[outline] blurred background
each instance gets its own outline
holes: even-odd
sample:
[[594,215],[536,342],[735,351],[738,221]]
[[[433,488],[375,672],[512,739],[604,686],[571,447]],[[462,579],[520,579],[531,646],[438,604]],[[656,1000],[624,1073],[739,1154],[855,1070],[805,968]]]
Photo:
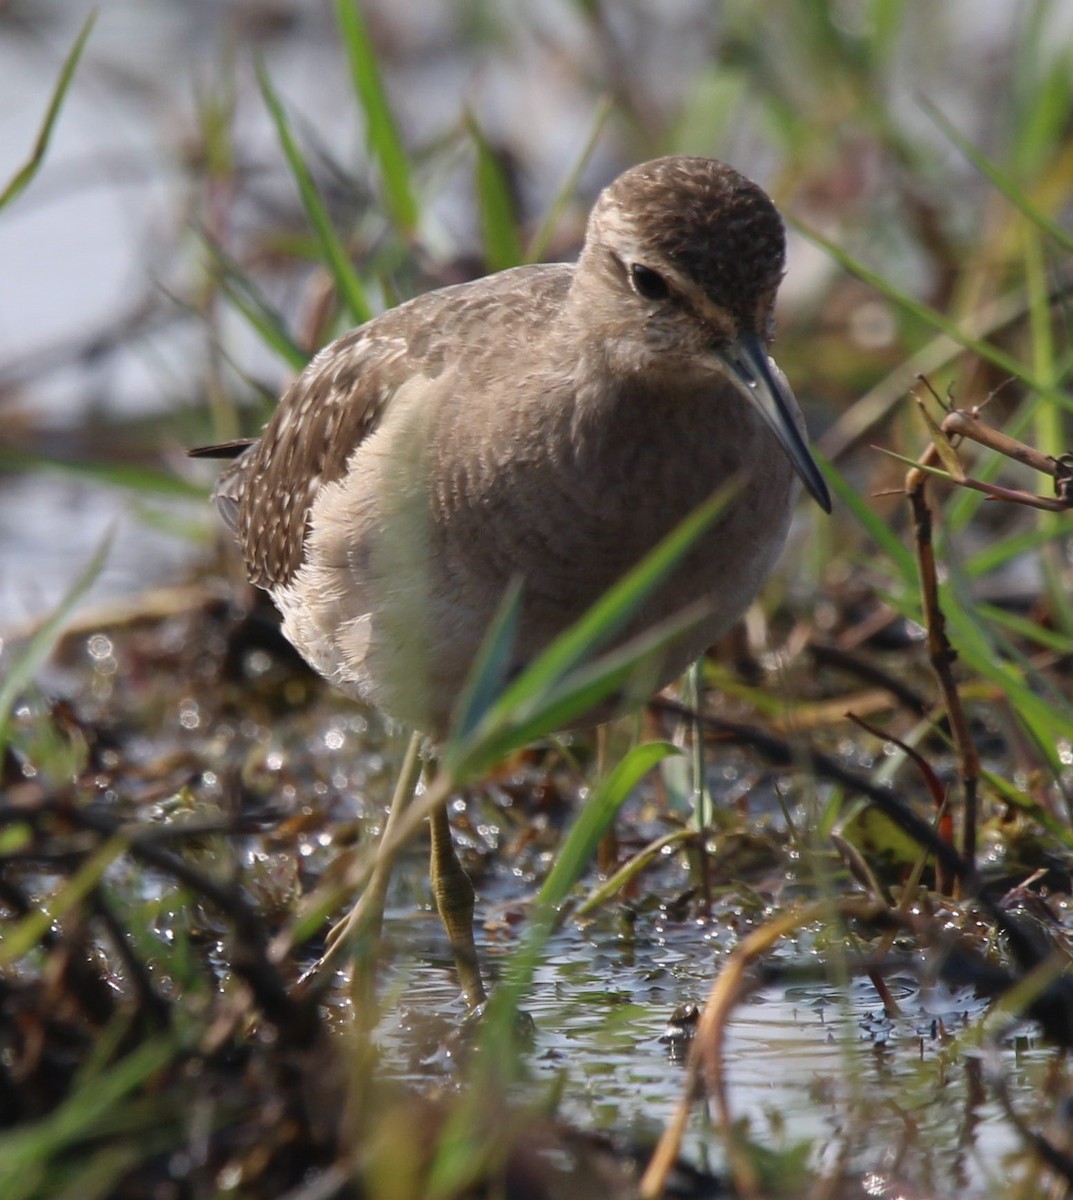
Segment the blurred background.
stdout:
[[[251,294],[304,353],[349,324],[336,304],[254,66],[261,60],[333,223],[378,309],[421,289],[472,276],[529,254],[556,259],[576,253],[590,199],[624,165],[666,152],[720,156],[763,183],[794,225],[776,354],[799,394],[821,448],[843,461],[860,439],[904,418],[902,398],[922,364],[936,386],[979,398],[1000,381],[978,362],[961,364],[951,345],[918,362],[937,334],[923,318],[857,278],[801,230],[819,231],[896,290],[968,324],[1025,279],[1025,244],[1013,231],[1014,210],[953,141],[944,120],[1052,213],[1069,191],[1073,6],[1061,3],[706,0],[440,0],[362,0],[359,10],[406,152],[412,210],[386,193],[374,119],[359,100],[332,4],[299,0],[103,0],[37,178],[0,213],[0,628],[15,628],[52,608],[110,528],[115,538],[90,598],[118,595],[179,577],[214,528],[205,497],[213,471],[183,460],[184,446],[253,431],[298,365],[242,311]],[[11,0],[0,5],[0,179],[8,180],[30,155],[62,63],[91,8],[74,0]],[[853,478],[870,491],[899,476],[873,454]],[[994,319],[1010,330],[1026,311],[1014,301]],[[1058,271],[1041,249],[1040,270]]]

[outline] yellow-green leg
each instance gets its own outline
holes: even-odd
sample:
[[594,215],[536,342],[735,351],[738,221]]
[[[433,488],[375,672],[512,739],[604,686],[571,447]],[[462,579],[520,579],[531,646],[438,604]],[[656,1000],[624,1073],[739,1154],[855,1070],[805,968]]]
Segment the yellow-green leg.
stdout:
[[[416,732],[411,737],[398,778],[369,883],[349,914],[329,931],[326,950],[317,966],[322,969],[347,950],[352,955],[352,995],[363,1024],[369,1028],[375,1021],[375,973],[379,950],[385,897],[398,851],[393,834],[415,795],[422,770],[420,751],[422,739]],[[473,933],[474,890],[455,853],[446,807],[438,806],[430,817],[431,842],[430,877],[433,894],[451,945],[462,991],[469,1005],[475,1006],[485,999]]]
[[459,862],[454,846],[446,806],[439,806],[430,816],[431,847],[430,852],[430,882],[439,913],[449,939],[463,995],[472,1008],[486,999],[475,943],[473,925],[475,894],[471,881]]
[[317,966],[322,969],[344,952],[350,952],[352,959],[351,991],[360,1022],[368,1029],[375,1023],[375,974],[380,945],[385,897],[398,851],[393,836],[398,823],[414,797],[421,774],[421,736],[415,732],[411,736],[393,794],[387,819],[380,841],[372,873],[362,894],[347,916],[335,925],[328,934],[327,947]]

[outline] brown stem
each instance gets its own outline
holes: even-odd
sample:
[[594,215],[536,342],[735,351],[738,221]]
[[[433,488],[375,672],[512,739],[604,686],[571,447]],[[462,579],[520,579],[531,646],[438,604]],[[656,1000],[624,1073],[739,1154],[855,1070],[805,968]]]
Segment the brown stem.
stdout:
[[1019,441],[980,420],[977,410],[953,409],[943,418],[941,429],[950,437],[958,436],[967,438],[1025,465],[1042,474],[1057,478],[1062,460],[1044,454],[1035,448]]
[[[975,865],[978,784],[980,772],[979,756],[971,735],[952,669],[956,654],[946,634],[945,618],[940,605],[937,573],[932,535],[932,514],[926,497],[927,473],[914,468],[907,473],[906,492],[912,513],[925,627],[927,632],[929,659],[937,680],[949,718],[958,758],[958,768],[962,799],[962,859],[971,866]],[[920,460],[923,465],[932,465],[939,456],[933,445],[929,446]]]

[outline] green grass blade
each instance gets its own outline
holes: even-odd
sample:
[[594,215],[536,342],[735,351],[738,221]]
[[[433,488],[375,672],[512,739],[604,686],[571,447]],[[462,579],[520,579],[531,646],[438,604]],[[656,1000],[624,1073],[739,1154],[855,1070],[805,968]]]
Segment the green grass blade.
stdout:
[[1073,849],[1073,831],[1044,807],[1027,794],[994,772],[984,769],[981,773],[982,780],[995,791],[1005,804],[1018,808],[1031,820],[1036,822],[1065,847]]
[[0,448],[0,469],[13,472],[40,472],[84,480],[99,484],[127,489],[144,499],[150,497],[204,500],[207,492],[203,486],[190,482],[168,471],[130,463],[77,461],[62,459],[25,451],[17,453]]
[[276,353],[294,372],[300,372],[308,363],[310,355],[293,340],[281,315],[269,305],[260,291],[239,264],[209,239],[205,237],[203,244],[217,272],[220,286],[232,305],[246,320],[265,346]]
[[522,602],[522,585],[518,580],[509,588],[469,675],[460,700],[455,721],[455,727],[459,740],[467,738],[503,690],[511,666]]
[[375,53],[357,0],[336,0],[335,11],[349,66],[352,83],[365,115],[368,149],[378,164],[382,181],[385,204],[397,231],[406,239],[414,234],[420,213],[415,198],[409,159],[382,81]]
[[953,485],[956,481],[946,469],[922,462],[910,457],[884,447],[875,447],[879,452],[912,469],[917,470],[932,477]]
[[876,513],[833,464],[814,451],[832,491],[837,499],[895,566],[902,581],[911,586],[915,586],[916,565],[914,556],[897,535]]
[[966,574],[973,578],[981,577],[1004,566],[1013,559],[1040,547],[1054,542],[1068,535],[1068,530],[1059,525],[1055,527],[1037,527],[1019,534],[1011,534],[984,547],[971,556],[965,563]]
[[[484,1030],[485,1049],[494,1044],[509,1046],[519,1005],[550,935],[558,923],[561,906],[593,858],[599,841],[611,826],[621,806],[644,776],[663,760],[682,751],[669,743],[656,741],[639,745],[631,749],[592,793],[583,806],[568,835],[558,850],[554,864],[538,893],[535,906],[520,945],[511,958],[489,1003]],[[499,1056],[493,1054],[481,1056],[494,1065]]]
[[[1025,273],[1030,298],[1029,319],[1033,363],[1037,377],[1050,381],[1057,389],[1062,379],[1058,369],[1053,314],[1043,242],[1038,230],[1030,227],[1025,230]],[[1044,594],[1055,625],[1067,633],[1073,632],[1073,602],[1070,598],[1067,571],[1056,547],[1045,546],[1039,558],[1043,573]],[[1037,407],[1032,443],[1046,454],[1059,455],[1064,451],[1067,419],[1064,413],[1054,405],[1042,404]],[[1069,529],[1067,513],[1039,513],[1038,525],[1057,534]]]
[[525,261],[531,263],[544,261],[559,223],[567,206],[575,195],[581,174],[588,163],[609,117],[614,110],[614,102],[610,96],[604,95],[599,102],[594,115],[590,132],[577,158],[564,179],[538,228],[527,245],[524,256]]
[[945,334],[964,349],[971,351],[1013,377],[1022,380],[1026,385],[1067,410],[1073,410],[1073,399],[1029,374],[1024,364],[988,342],[968,335],[951,319],[896,287],[818,231],[791,219],[790,223],[807,238],[831,256],[839,265],[886,297],[905,312],[927,325]]
[[0,968],[7,968],[18,962],[35,946],[54,923],[78,907],[92,889],[99,883],[108,869],[126,849],[128,838],[116,834],[80,867],[53,896],[16,922],[8,924],[0,944]]
[[985,623],[979,608],[969,593],[955,563],[947,555],[946,564],[952,581],[940,588],[940,602],[947,624],[949,637],[964,667],[992,685],[1005,696],[1012,713],[1030,736],[1053,771],[1061,770],[1057,747],[1073,727],[1073,702],[1057,693],[1026,656],[998,631]]
[[114,532],[109,532],[57,607],[17,656],[0,681],[0,752],[6,747],[10,731],[10,721],[15,701],[21,691],[31,683],[37,672],[51,654],[62,633],[64,625],[74,607],[100,574],[111,548]]
[[591,860],[601,836],[609,829],[624,801],[648,771],[670,755],[681,752],[669,743],[653,742],[634,747],[589,797],[559,851],[555,863],[540,890],[521,942],[513,954],[488,1004],[481,1026],[479,1053],[474,1056],[475,1072],[465,1092],[466,1100],[453,1111],[439,1141],[429,1177],[427,1192],[428,1196],[456,1196],[466,1191],[495,1147],[488,1145],[483,1109],[488,1095],[500,1095],[500,1084],[516,1072],[517,1054],[515,1033],[519,1008],[558,920],[561,906]]
[[575,918],[582,918],[610,901],[650,864],[669,850],[696,837],[696,830],[687,828],[675,830],[651,842],[603,882],[594,887],[582,902],[576,907]]
[[922,106],[940,130],[969,160],[1026,218],[1052,238],[1067,252],[1073,252],[1073,235],[1036,206],[1010,176],[960,134],[939,108],[927,99],[921,99]]
[[[514,735],[508,731],[536,727],[542,722],[542,714],[554,709],[561,714],[565,696],[561,688],[569,673],[589,662],[621,629],[717,517],[737,489],[737,481],[718,490],[664,538],[642,561],[557,639],[509,685],[468,738],[453,731],[444,747],[441,760],[445,769],[456,779],[466,778],[476,762],[485,762],[491,744],[503,744]],[[621,677],[604,678],[610,690]],[[651,652],[651,646],[643,645],[642,654]],[[583,677],[582,684],[587,687],[593,680]]]
[[514,203],[503,168],[476,122],[470,117],[469,125],[476,149],[475,180],[484,254],[488,270],[495,272],[519,265],[525,257],[517,222]]
[[612,695],[626,708],[640,706],[653,692],[657,684],[655,668],[667,647],[697,622],[707,609],[698,606],[584,665],[572,670],[553,686],[513,703],[498,703],[472,737],[450,761],[451,776],[459,783],[480,776],[513,751],[562,729],[586,715]]
[[311,172],[296,141],[285,110],[261,60],[256,61],[256,72],[263,98],[273,121],[281,148],[289,165],[307,215],[316,237],[320,253],[335,283],[338,293],[353,323],[361,324],[370,319],[373,314],[364,286],[332,224],[331,220],[317,189]]
[[0,1194],[7,1200],[28,1200],[43,1195],[31,1182],[72,1152],[73,1147],[91,1137],[102,1121],[106,1121],[117,1106],[175,1058],[178,1049],[171,1037],[158,1037],[143,1042],[108,1070],[97,1074],[64,1100],[55,1110],[41,1120],[0,1135]]
[[[550,928],[557,923],[558,910],[593,857],[598,843],[610,826],[627,797],[648,772],[667,757],[681,753],[680,749],[669,743],[657,741],[641,744],[631,749],[586,801],[569,835],[558,851],[555,862],[537,896],[537,904]],[[527,987],[532,972],[526,971],[524,960],[519,964],[512,963],[505,974],[507,980]]]
[[229,277],[223,277],[220,282],[223,293],[232,305],[245,319],[264,345],[277,354],[296,374],[301,372],[309,362],[310,357],[290,336],[281,318],[245,283]]
[[991,604],[978,602],[976,607],[980,617],[1026,641],[1063,655],[1073,654],[1073,637],[1043,626],[1037,622]]
[[54,128],[79,62],[97,17],[95,8],[84,22],[64,62],[51,94],[48,106],[29,158],[10,180],[0,194],[0,210],[12,202],[23,192],[37,174],[46,156]]
[[568,671],[578,667],[615,636],[721,513],[737,490],[736,484],[721,488],[660,541],[632,570],[567,631],[558,637],[541,657],[528,667],[501,701],[505,706],[537,689],[546,691],[562,680]]

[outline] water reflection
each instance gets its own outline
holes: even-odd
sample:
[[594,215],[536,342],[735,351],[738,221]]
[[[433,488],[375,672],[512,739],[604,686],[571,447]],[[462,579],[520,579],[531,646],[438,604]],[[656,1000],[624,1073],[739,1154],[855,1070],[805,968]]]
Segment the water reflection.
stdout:
[[[778,1151],[809,1141],[817,1161],[840,1155],[851,1173],[901,1181],[940,1195],[990,1196],[989,1182],[1004,1176],[1003,1158],[1020,1149],[1016,1133],[982,1084],[980,1055],[952,1053],[953,1039],[987,1007],[965,989],[921,988],[914,974],[905,971],[887,979],[904,1015],[890,1021],[867,978],[854,978],[846,990],[829,981],[762,987],[736,1008],[727,1031],[725,1053],[731,1113],[757,1142]],[[582,1126],[630,1134],[645,1142],[656,1138],[680,1101],[684,1079],[682,1062],[665,1041],[668,1019],[678,1005],[704,1002],[721,955],[713,954],[709,930],[684,924],[665,936],[640,936],[628,947],[599,932],[565,928],[554,937],[525,1006],[537,1026],[529,1057],[530,1085],[550,1091],[560,1076],[565,1080],[557,1112]],[[387,1069],[418,1088],[457,1074],[459,1057],[451,1042],[461,1011],[449,954],[433,914],[396,910],[388,928],[397,950],[382,1033]],[[1009,1042],[997,1054],[1015,1103],[1029,1100],[1050,1055],[1031,1041]],[[700,1103],[684,1143],[690,1162],[722,1169],[722,1141],[713,1131]],[[491,943],[482,950],[494,967],[504,949]]]

